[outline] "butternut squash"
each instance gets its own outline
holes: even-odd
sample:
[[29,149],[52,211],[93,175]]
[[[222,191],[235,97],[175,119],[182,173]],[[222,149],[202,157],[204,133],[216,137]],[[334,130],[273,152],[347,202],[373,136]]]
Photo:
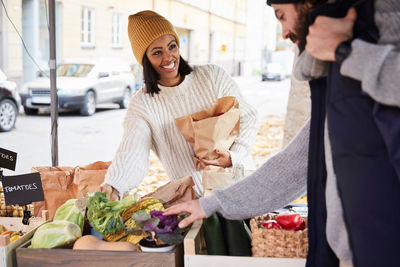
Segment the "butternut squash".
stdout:
[[78,239],[75,243],[73,247],[73,249],[78,250],[105,250],[126,251],[139,251],[138,247],[128,242],[109,242],[101,240],[95,236],[91,235],[85,235]]

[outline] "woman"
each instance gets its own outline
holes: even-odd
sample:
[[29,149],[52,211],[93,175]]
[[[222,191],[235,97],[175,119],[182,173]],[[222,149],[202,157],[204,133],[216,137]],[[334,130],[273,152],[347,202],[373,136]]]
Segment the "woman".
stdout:
[[149,156],[150,148],[160,160],[170,179],[176,179],[183,176],[192,176],[197,196],[202,194],[201,172],[196,170],[192,159],[193,149],[181,134],[175,125],[174,119],[210,108],[218,98],[225,96],[235,96],[239,102],[240,114],[240,133],[229,151],[218,151],[219,157],[215,160],[201,160],[203,165],[214,165],[224,167],[229,167],[237,163],[249,161],[249,156],[255,140],[256,132],[256,110],[246,103],[234,81],[220,68],[214,65],[195,66],[191,67],[179,54],[179,38],[172,24],[163,17],[152,11],[143,11],[129,16],[128,32],[133,52],[137,60],[143,67],[145,86],[135,94],[130,103],[124,122],[124,134],[118,150],[106,175],[102,190],[111,193],[111,198],[115,199],[139,185],[148,172]]

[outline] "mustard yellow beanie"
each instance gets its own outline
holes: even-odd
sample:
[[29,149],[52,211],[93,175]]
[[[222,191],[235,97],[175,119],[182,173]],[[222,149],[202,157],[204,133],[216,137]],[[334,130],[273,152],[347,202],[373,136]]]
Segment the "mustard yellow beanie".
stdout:
[[174,27],[167,19],[155,12],[149,10],[145,10],[129,16],[128,29],[128,33],[130,40],[131,46],[135,57],[138,62],[142,65],[143,57],[149,45],[156,39],[164,35],[170,34],[174,36],[176,39],[179,48],[179,39]]

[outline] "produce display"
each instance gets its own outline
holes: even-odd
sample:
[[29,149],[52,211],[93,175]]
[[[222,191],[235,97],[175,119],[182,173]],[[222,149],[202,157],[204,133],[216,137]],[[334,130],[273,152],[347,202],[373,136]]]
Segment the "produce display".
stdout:
[[147,241],[153,241],[157,245],[166,245],[164,244],[172,245],[181,243],[185,237],[181,234],[188,230],[190,226],[183,229],[178,227],[179,222],[185,217],[175,215],[165,216],[162,211],[154,210],[149,211],[151,212],[146,212],[146,210],[140,210],[132,215],[132,220],[133,218],[135,224],[133,228],[126,229],[129,232],[140,234],[144,234]]
[[88,206],[87,217],[90,222],[95,230],[104,235],[110,234],[114,234],[123,229],[124,223],[120,215],[120,214],[130,206],[134,205],[137,202],[136,195],[131,195],[119,201],[110,201],[105,193],[97,192],[89,194]]
[[9,230],[7,231],[3,225],[0,225],[0,235],[10,235],[10,242],[13,242],[17,240],[21,237],[25,235],[24,234],[22,231],[15,231]]
[[[32,239],[29,248],[66,248],[73,247],[73,249],[106,250],[135,251],[139,249],[139,241],[145,237],[149,237],[148,232],[154,231],[164,243],[169,242],[176,244],[183,241],[182,230],[177,225],[182,217],[176,216],[163,216],[162,213],[164,207],[160,201],[154,198],[144,198],[137,201],[136,195],[131,195],[119,201],[110,201],[105,193],[97,192],[87,194],[89,199],[71,199],[67,201],[56,210],[54,220],[39,227],[36,231]],[[85,235],[85,219],[99,234],[103,235],[104,241],[93,235]]]
[[46,248],[67,247],[73,244],[78,238],[82,236],[81,228],[77,224],[67,221],[62,220],[59,220],[47,223],[40,226],[36,231],[32,239],[31,244],[28,248]]
[[300,214],[292,212],[285,212],[280,214],[274,214],[270,213],[263,216],[259,216],[252,218],[250,222],[252,242],[252,252],[254,257],[265,257],[288,258],[304,258],[307,256],[308,248],[308,238],[307,217],[301,217]]
[[71,199],[66,202],[61,206],[58,208],[53,219],[54,221],[61,220],[68,221],[77,225],[81,228],[81,233],[83,230],[84,222],[85,218],[85,214],[87,205],[87,199],[82,198],[80,199]]
[[73,247],[74,250],[108,250],[129,251],[138,251],[138,247],[129,242],[110,242],[104,241],[95,236],[91,235],[87,235],[80,237],[75,243]]
[[[22,217],[24,216],[23,211],[24,213],[24,207],[17,205],[11,205],[7,206],[5,203],[5,200],[3,190],[0,181],[0,216],[3,217]],[[34,205],[31,204],[27,205],[27,210],[31,211],[31,214],[33,214],[33,206]]]
[[261,222],[260,227],[260,228],[267,229],[275,229],[280,230],[295,231],[304,230],[305,228],[305,222],[303,218],[297,213],[289,212],[287,213],[283,213],[276,216],[276,220],[272,219]]
[[124,229],[130,229],[135,228],[135,222],[131,215],[140,210],[144,210],[148,213],[152,210],[159,210],[161,211],[165,209],[162,204],[159,200],[152,198],[144,198],[137,202],[136,204],[129,207],[125,210],[122,216],[123,221],[125,226],[125,228],[114,234],[109,234],[104,236],[104,239],[108,241],[127,241],[136,245],[140,240],[146,236],[145,234],[137,233],[130,233]]

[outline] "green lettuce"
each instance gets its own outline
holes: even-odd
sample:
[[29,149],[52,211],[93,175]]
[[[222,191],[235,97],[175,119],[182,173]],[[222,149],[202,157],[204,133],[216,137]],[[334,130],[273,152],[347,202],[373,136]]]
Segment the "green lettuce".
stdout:
[[36,231],[31,241],[29,248],[46,248],[67,247],[73,244],[78,238],[82,236],[80,227],[76,224],[68,221],[61,220],[57,220],[52,222],[46,223],[40,226]]
[[84,224],[87,201],[87,200],[83,198],[81,199],[72,199],[68,200],[62,205],[57,209],[53,220],[63,220],[71,222],[77,224],[80,228],[82,233]]

